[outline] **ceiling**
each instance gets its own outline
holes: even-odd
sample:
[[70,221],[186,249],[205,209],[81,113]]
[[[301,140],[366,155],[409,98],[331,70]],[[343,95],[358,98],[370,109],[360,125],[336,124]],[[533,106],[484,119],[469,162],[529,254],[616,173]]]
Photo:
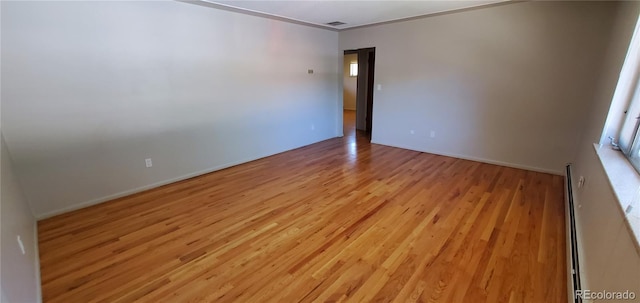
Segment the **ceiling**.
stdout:
[[[392,0],[380,1],[346,0],[339,1],[327,0],[299,0],[295,1],[267,0],[229,0],[225,1],[203,0],[220,8],[243,11],[247,13],[265,15],[282,19],[339,30],[368,25],[446,12],[504,2],[509,0],[476,0],[472,1],[450,0],[433,1],[429,0],[397,1]],[[326,24],[335,21],[345,22],[345,25],[333,26]]]

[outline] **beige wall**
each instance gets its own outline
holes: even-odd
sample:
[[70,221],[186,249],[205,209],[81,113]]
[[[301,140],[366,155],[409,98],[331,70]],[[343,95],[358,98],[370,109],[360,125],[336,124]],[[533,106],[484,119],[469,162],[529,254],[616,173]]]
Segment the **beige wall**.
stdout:
[[564,165],[573,160],[585,117],[584,104],[592,96],[615,13],[616,3],[588,2],[540,2],[516,3],[383,25],[343,31],[340,35],[340,50],[376,47],[376,61],[375,80],[383,89],[374,91],[372,142],[376,143],[518,167],[561,174]]
[[344,66],[343,97],[343,108],[349,110],[356,110],[356,99],[357,81],[357,77],[353,77],[349,76],[350,72],[350,63],[354,62],[357,63],[357,54],[349,54],[344,56]]
[[[635,291],[637,297],[634,302],[640,302],[640,254],[636,248],[631,234],[625,223],[620,205],[593,147],[593,143],[599,143],[620,72],[640,10],[640,2],[620,2],[617,12],[616,21],[610,32],[610,40],[606,43],[608,47],[605,59],[598,73],[599,77],[594,95],[585,101],[585,105],[589,113],[582,126],[584,130],[581,142],[576,146],[577,156],[572,168],[572,173],[574,189],[576,222],[579,242],[581,273],[583,289],[600,290],[626,290]],[[586,179],[583,188],[577,188],[578,179],[581,175]]]
[[[2,116],[5,138],[25,193],[37,217],[47,216],[203,173],[252,160],[337,136],[340,85],[342,78],[337,32],[236,13],[175,1],[144,1],[68,2],[60,1],[18,2],[2,1]],[[145,158],[153,158],[153,167],[145,168]]]
[[[36,221],[18,182],[15,174],[10,156],[3,138],[0,134],[0,153],[1,163],[0,168],[1,172],[0,219],[1,240],[0,249],[0,285],[4,303],[21,302],[41,302],[38,254],[37,250]],[[24,256],[18,246],[17,237],[20,236],[25,248]]]

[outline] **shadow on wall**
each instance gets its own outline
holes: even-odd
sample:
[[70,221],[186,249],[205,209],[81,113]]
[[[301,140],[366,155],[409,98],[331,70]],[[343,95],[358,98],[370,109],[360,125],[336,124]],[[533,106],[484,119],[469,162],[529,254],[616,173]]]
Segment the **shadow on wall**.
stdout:
[[[87,137],[83,139],[67,140],[62,144],[50,145],[47,154],[17,150],[21,156],[15,160],[20,169],[20,177],[25,188],[38,189],[29,191],[28,195],[37,216],[41,217],[76,208],[82,204],[116,197],[123,193],[130,193],[160,184],[246,162],[320,141],[331,137],[332,131],[329,123],[314,123],[314,130],[294,126],[306,124],[309,116],[301,111],[293,111],[300,113],[275,121],[266,116],[240,119],[219,119],[205,123],[131,135]],[[153,159],[153,166],[146,169],[144,161],[147,157]],[[256,130],[260,130],[261,136],[256,136]]]
[[[0,134],[1,182],[1,237],[1,280],[2,302],[40,302],[39,273],[36,228],[36,222],[16,178],[11,160],[3,138]],[[18,236],[23,246],[24,251],[19,247]]]
[[[139,2],[7,2],[2,2],[2,128],[15,164],[15,169],[36,216],[40,217],[138,189],[254,159],[337,136],[339,83],[342,73],[339,67],[338,36],[336,32],[173,1]],[[153,158],[153,168],[144,167],[146,158]]]
[[572,160],[579,139],[585,114],[584,101],[591,98],[602,58],[608,41],[610,26],[615,14],[616,3],[526,2],[381,26],[341,32],[341,47],[348,49],[374,44],[380,50],[376,61],[376,81],[386,87],[376,93],[374,142],[424,151],[451,155],[561,174],[563,165]]

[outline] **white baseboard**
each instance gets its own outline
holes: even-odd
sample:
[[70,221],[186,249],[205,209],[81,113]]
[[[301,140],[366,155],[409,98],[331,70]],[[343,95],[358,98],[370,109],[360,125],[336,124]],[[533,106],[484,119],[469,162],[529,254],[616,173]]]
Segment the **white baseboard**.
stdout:
[[191,173],[166,180],[120,192],[110,195],[75,204],[64,208],[40,214],[36,214],[35,216],[37,220],[41,220],[45,219],[69,212],[88,207],[141,192],[169,184],[181,181],[220,170],[245,163],[251,162],[257,160],[282,153],[306,146],[331,139],[333,138],[327,138],[319,141],[291,148],[284,151],[277,152],[232,162]]
[[[36,215],[36,220],[41,220],[65,213],[77,210],[112,200],[137,193],[155,188],[172,183],[184,180],[209,173],[274,155],[291,150],[317,143],[317,142],[308,144],[292,148],[288,150],[264,155],[253,158],[245,159],[228,163],[192,173],[147,185],[120,192],[110,195],[75,204],[64,208]],[[412,147],[378,142],[372,140],[371,143],[428,153],[485,163],[510,167],[527,170],[558,175],[565,174],[560,170],[554,170],[518,164],[475,157],[429,150],[423,150]],[[318,141],[320,142],[331,138]]]
[[556,170],[525,165],[495,160],[476,157],[467,155],[463,155],[431,150],[421,149],[413,147],[386,143],[382,143],[372,140],[371,143],[376,144],[394,147],[411,150],[427,153],[445,156],[467,160],[509,167],[532,171],[557,175],[563,176],[564,172],[561,170]]

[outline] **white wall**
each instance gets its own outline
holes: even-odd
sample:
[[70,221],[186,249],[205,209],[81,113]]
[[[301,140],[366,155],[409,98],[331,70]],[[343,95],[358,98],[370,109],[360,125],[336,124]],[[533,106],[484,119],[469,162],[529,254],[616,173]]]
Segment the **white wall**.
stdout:
[[[596,86],[596,90],[587,107],[589,114],[583,125],[584,132],[581,142],[577,147],[577,157],[572,167],[577,231],[579,239],[580,257],[583,289],[595,290],[631,290],[636,292],[637,297],[635,302],[640,302],[640,255],[634,244],[632,236],[625,223],[621,209],[601,164],[593,148],[593,143],[599,143],[609,108],[640,9],[640,2],[621,2],[618,9],[615,23],[610,35],[606,57],[599,73],[600,77]],[[579,176],[584,176],[586,181],[582,189],[577,188]]]
[[[0,273],[1,290],[3,303],[19,302],[20,303],[37,302],[41,301],[40,291],[39,268],[36,232],[36,221],[21,190],[14,173],[10,157],[3,139],[0,134],[1,182],[0,206],[1,220]],[[17,236],[20,236],[25,248],[26,254],[22,254],[17,241]]]
[[[615,8],[615,3],[569,2],[523,2],[345,31],[340,33],[340,50],[376,47],[375,81],[382,85],[382,90],[374,92],[373,118],[373,142],[383,144],[561,174],[564,165],[572,160],[580,137],[585,101],[591,97],[606,44],[606,35],[612,21]],[[432,129],[436,136],[430,139]]]
[[357,81],[357,77],[350,76],[350,64],[353,62],[357,63],[357,54],[350,54],[344,55],[343,74],[344,72],[343,89],[343,108],[347,110],[356,110],[356,97]]
[[[2,1],[2,91],[4,132],[7,144],[14,158],[16,170],[36,216],[41,217],[122,195],[162,183],[266,156],[340,135],[337,125],[341,72],[337,32],[314,28],[173,1],[87,2],[10,2]],[[153,158],[153,168],[145,169],[144,158]]]

